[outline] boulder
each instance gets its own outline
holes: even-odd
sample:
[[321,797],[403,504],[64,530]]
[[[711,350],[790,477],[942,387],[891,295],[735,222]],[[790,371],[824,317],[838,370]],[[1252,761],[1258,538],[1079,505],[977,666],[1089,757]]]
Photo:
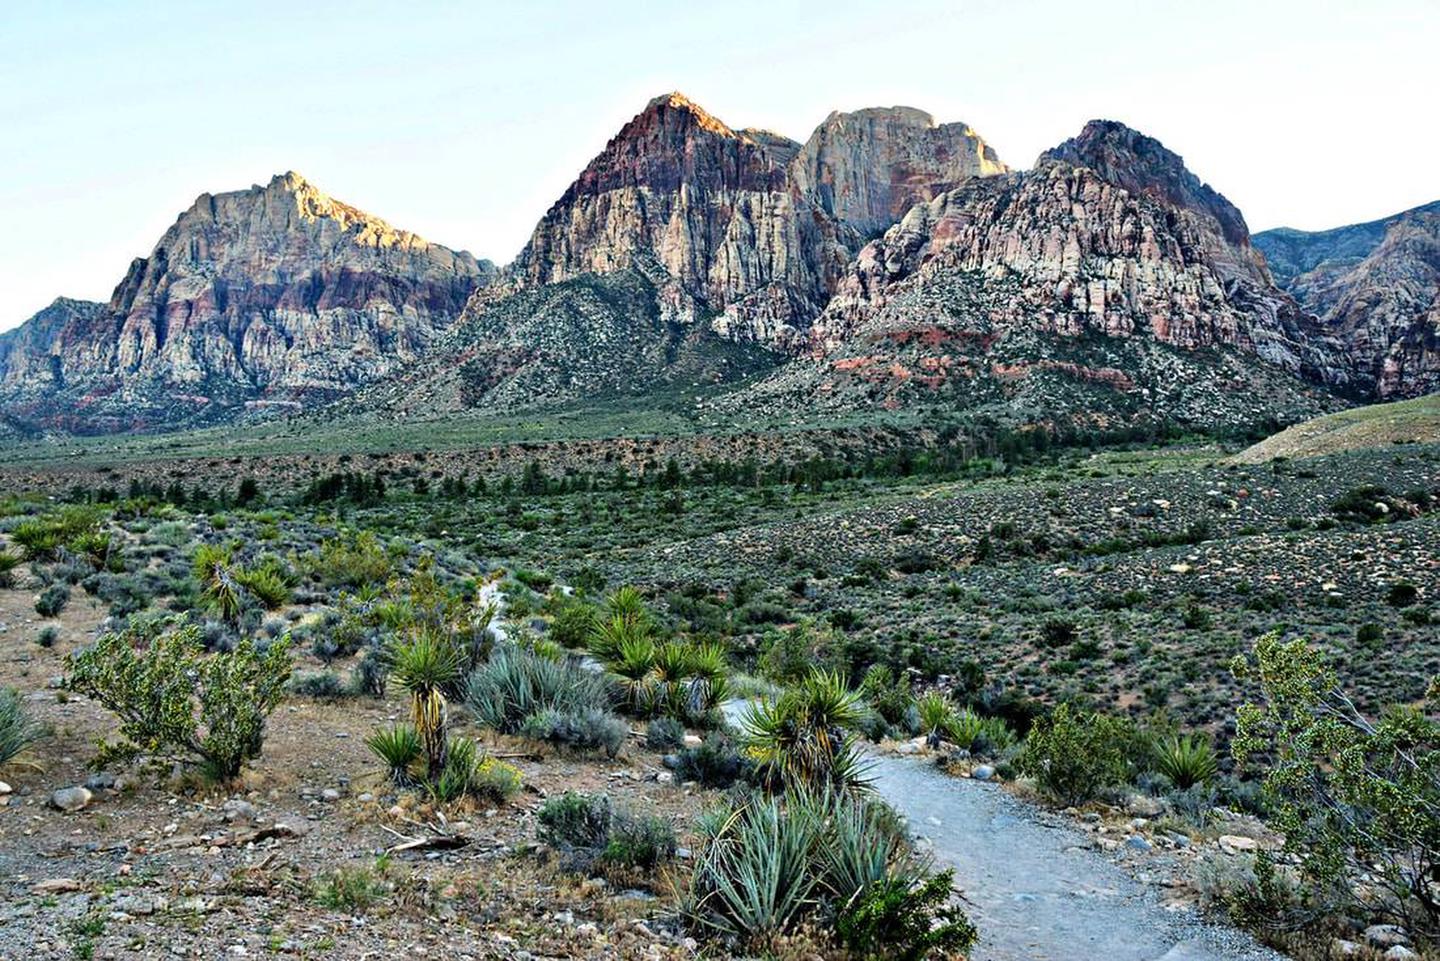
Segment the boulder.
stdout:
[[57,809],[66,813],[74,813],[87,807],[93,798],[92,791],[82,786],[75,786],[56,790],[50,797],[50,804]]

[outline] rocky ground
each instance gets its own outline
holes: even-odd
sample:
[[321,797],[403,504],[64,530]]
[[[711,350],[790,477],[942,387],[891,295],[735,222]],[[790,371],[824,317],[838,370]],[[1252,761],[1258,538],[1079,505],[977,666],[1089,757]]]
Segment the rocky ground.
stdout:
[[[54,647],[39,648],[30,590],[0,590],[0,685],[20,689],[31,711],[53,729],[27,762],[0,771],[9,789],[0,799],[0,959],[277,956],[347,958],[442,955],[459,958],[665,958],[694,953],[665,916],[674,896],[668,876],[593,880],[562,873],[535,840],[534,811],[547,794],[569,790],[604,792],[672,818],[683,833],[707,800],[700,792],[662,782],[660,758],[635,741],[616,759],[516,757],[527,787],[516,799],[495,809],[438,812],[392,795],[362,741],[365,735],[404,710],[398,696],[329,703],[291,697],[271,719],[263,755],[232,792],[164,773],[90,770],[95,738],[113,734],[111,717],[98,706],[57,688],[64,653],[89,639],[104,612],[77,601],[63,613]],[[404,839],[434,834],[438,826],[469,841],[459,849],[384,854]],[[328,907],[337,872],[371,892]],[[488,739],[495,753],[525,752],[534,748]],[[78,808],[63,812],[54,805],[56,791]]]

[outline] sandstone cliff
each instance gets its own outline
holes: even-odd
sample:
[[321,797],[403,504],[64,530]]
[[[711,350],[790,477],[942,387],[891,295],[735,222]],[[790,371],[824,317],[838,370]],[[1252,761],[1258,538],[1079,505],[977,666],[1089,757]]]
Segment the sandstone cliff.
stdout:
[[[780,395],[810,392],[824,404],[907,403],[950,396],[968,403],[1003,403],[1037,373],[1133,396],[1122,407],[1146,406],[1182,384],[1165,384],[1167,366],[1183,373],[1195,400],[1164,403],[1198,421],[1233,404],[1224,394],[1246,388],[1247,366],[1257,370],[1249,379],[1271,381],[1302,410],[1310,406],[1298,377],[1314,382],[1344,382],[1332,345],[1288,296],[1275,288],[1237,210],[1186,170],[1179,157],[1123,125],[1094,121],[1080,136],[1045,154],[1029,172],[977,179],[910,210],[902,221],[859,252],[810,335],[811,361],[772,377]],[[1049,399],[1034,396],[1034,403],[1058,412],[1073,400],[1057,386]]]
[[298,410],[307,401],[338,396],[413,359],[457,318],[471,293],[494,277],[491,264],[433,244],[326,196],[298,175],[289,172],[248,190],[199,197],[164,235],[148,257],[135,260],[107,306],[61,300],[6,337],[0,349],[0,396],[9,412],[36,424],[63,428],[109,430],[217,420],[250,403]]
[[1413,397],[1440,390],[1440,203],[1434,203],[1374,222],[1312,233],[1283,229],[1257,234],[1256,243],[1275,267],[1276,274],[1305,309],[1314,313],[1327,335],[1340,341],[1353,392],[1381,399]]

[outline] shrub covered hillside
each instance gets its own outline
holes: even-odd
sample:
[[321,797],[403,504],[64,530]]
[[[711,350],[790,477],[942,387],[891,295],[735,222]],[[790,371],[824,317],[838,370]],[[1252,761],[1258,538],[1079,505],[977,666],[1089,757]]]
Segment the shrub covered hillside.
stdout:
[[1197,938],[1223,957],[1260,957],[1252,936],[1300,957],[1435,954],[1440,806],[1435,678],[1440,672],[1440,448],[1413,445],[1262,464],[1232,464],[1214,447],[1049,448],[1032,440],[1013,451],[894,454],[558,473],[529,461],[492,473],[319,473],[279,488],[236,473],[203,486],[113,477],[113,483],[7,495],[0,503],[0,878],[0,956],[135,957],[180,939],[197,953],[361,957],[428,942],[471,957],[981,958],[1033,933],[992,929],[1034,894],[1002,858],[982,875],[945,852],[1007,822],[920,818],[894,773],[926,767],[936,798],[980,798],[1050,827],[1057,858],[1078,859],[1096,891],[1132,885],[1137,895],[1067,904],[1082,925],[1163,903],[1165,944]]

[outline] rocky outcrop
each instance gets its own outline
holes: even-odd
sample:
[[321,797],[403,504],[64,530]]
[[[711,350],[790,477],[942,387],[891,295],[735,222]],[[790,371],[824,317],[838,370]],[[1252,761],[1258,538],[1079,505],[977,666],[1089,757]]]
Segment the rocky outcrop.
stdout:
[[659,267],[675,280],[693,316],[727,314],[720,326],[736,339],[785,344],[799,325],[821,309],[849,254],[834,221],[818,213],[789,186],[786,166],[799,146],[776,135],[733,130],[681,95],[671,94],[656,98],[615,137],[544,216],[513,267],[523,284],[550,284],[586,274]]
[[[810,365],[777,374],[787,396],[806,390],[830,405],[862,388],[851,403],[902,403],[956,392],[974,402],[1010,396],[1036,378],[1117,393],[1164,393],[1167,367],[1184,372],[1198,400],[1184,404],[1197,421],[1206,417],[1205,398],[1220,402],[1227,391],[1246,390],[1245,367],[1269,366],[1254,378],[1289,382],[1278,389],[1311,410],[1301,378],[1314,382],[1344,383],[1332,345],[1287,294],[1275,288],[1237,210],[1186,170],[1181,159],[1150,138],[1111,122],[1093,122],[1080,136],[1045,154],[1029,172],[976,179],[910,210],[902,221],[860,252],[810,333]],[[1057,386],[1050,397],[1034,397],[1036,405],[1057,411],[1078,399]]]
[[821,123],[791,163],[791,179],[801,194],[812,199],[823,211],[870,238],[898,222],[915,203],[927,201],[972,179],[1008,172],[994,151],[965,123],[936,124],[931,115],[911,107],[869,108],[849,113],[834,112]]
[[1440,390],[1440,203],[1434,203],[1377,221],[1312,233],[1283,229],[1258,234],[1256,242],[1288,289],[1305,309],[1314,313],[1326,334],[1340,342],[1352,388],[1359,394],[1386,400],[1418,396]]
[[618,133],[542,219],[513,268],[520,285],[551,284],[587,274],[636,269],[648,275],[662,269],[672,280],[692,323],[708,320],[714,330],[731,339],[784,350],[802,342],[809,321],[820,313],[863,236],[892,224],[912,203],[971,178],[1003,170],[993,152],[963,123],[936,127],[927,114],[906,107],[832,115],[803,146],[770,131],[732,129],[678,93],[658,97]]
[[164,235],[148,257],[135,260],[107,306],[60,300],[8,336],[0,347],[0,396],[9,411],[28,421],[54,427],[109,430],[218,420],[249,404],[295,409],[312,400],[340,396],[414,358],[457,318],[471,294],[494,277],[493,265],[426,241],[328,197],[295,173],[287,173],[247,190],[199,197]]

